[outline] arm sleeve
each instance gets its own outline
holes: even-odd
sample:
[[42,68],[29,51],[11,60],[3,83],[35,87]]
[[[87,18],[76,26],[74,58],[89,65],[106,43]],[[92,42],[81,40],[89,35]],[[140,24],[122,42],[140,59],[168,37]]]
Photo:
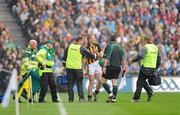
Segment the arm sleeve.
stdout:
[[50,61],[46,60],[46,65],[51,67],[52,66],[54,65],[54,61]]
[[135,58],[131,60],[134,62],[137,62],[143,59],[146,54],[147,53],[146,48],[142,48]]
[[24,65],[26,69],[29,69],[29,65],[28,67],[29,63],[29,58],[28,57],[24,57],[22,60],[22,64]]
[[38,62],[42,64],[44,61],[43,56],[46,55],[46,51],[43,49],[42,49],[38,51],[36,55],[36,58]]
[[125,52],[121,46],[120,49],[122,56],[123,61],[124,60],[126,56],[125,53]]
[[80,49],[80,51],[82,55],[87,57],[90,58],[95,58],[94,54],[90,53],[86,48],[81,46]]
[[103,58],[108,59],[109,55],[108,53],[110,49],[110,45],[108,45],[105,49],[104,53]]
[[161,63],[161,55],[159,51],[158,50],[157,62],[156,68],[158,69],[160,67]]
[[66,65],[66,61],[67,59],[69,46],[65,49],[62,59],[62,63],[65,68]]
[[62,58],[63,61],[66,61],[68,52],[69,45],[65,50]]
[[25,52],[24,52],[22,61],[25,66],[28,67],[30,58],[29,57],[31,56],[31,52],[29,50],[25,50]]
[[30,59],[28,58],[31,56],[31,52],[28,50],[26,50],[23,55],[23,59],[26,58]]
[[97,43],[98,51],[99,52],[101,52],[102,51],[99,45]]

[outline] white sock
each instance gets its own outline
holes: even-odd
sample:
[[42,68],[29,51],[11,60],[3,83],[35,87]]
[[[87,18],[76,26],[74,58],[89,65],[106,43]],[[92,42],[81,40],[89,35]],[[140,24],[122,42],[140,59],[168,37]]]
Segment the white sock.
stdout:
[[111,93],[110,92],[109,97],[113,96],[113,93]]

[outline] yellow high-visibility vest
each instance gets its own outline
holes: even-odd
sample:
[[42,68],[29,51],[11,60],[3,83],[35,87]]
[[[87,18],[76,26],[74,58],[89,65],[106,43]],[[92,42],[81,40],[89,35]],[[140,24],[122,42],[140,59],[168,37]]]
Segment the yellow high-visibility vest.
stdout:
[[81,45],[76,44],[72,43],[69,47],[68,50],[66,64],[66,68],[73,69],[82,69],[82,55],[80,51],[80,49]]
[[141,65],[142,65],[147,68],[156,68],[157,59],[158,53],[158,47],[153,44],[146,44],[145,47],[147,51],[146,55],[145,55],[144,59],[141,60]]
[[[49,53],[47,49],[45,48],[47,47],[45,47],[41,49],[37,52],[36,57],[36,58],[39,63],[41,63],[45,62],[46,65],[52,67],[50,68],[45,67],[42,71],[40,68],[39,72],[39,74],[41,77],[43,73],[49,73],[53,72],[52,66],[54,65],[54,55],[50,54]],[[47,59],[48,54],[49,55],[53,58],[51,59]]]

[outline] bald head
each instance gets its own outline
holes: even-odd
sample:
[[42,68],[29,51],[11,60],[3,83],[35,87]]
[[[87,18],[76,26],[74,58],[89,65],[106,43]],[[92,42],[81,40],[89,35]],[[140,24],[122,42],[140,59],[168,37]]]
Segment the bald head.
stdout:
[[29,45],[31,48],[35,50],[36,48],[37,50],[37,41],[35,40],[30,40]]

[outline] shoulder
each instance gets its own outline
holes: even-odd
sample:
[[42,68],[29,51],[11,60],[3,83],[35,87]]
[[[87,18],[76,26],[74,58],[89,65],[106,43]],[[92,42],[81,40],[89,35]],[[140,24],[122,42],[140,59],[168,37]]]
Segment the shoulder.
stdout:
[[100,48],[100,45],[97,43],[95,43],[95,46],[99,48]]
[[149,46],[158,47],[154,44],[152,43],[150,44],[145,44],[144,46],[148,47]]
[[154,44],[147,44],[143,46],[147,49],[150,48],[157,49],[158,51],[158,47]]
[[42,48],[37,52],[40,53],[47,53],[47,49],[43,48]]
[[111,44],[109,44],[105,47],[108,48],[109,48],[113,45]]
[[28,48],[23,52],[31,52],[31,50],[32,49]]
[[30,55],[32,53],[31,49],[27,48],[24,52],[25,55],[28,54]]
[[114,43],[110,45],[110,49],[112,50],[115,49],[119,48],[117,49],[122,49],[122,48],[119,44],[115,43]]

